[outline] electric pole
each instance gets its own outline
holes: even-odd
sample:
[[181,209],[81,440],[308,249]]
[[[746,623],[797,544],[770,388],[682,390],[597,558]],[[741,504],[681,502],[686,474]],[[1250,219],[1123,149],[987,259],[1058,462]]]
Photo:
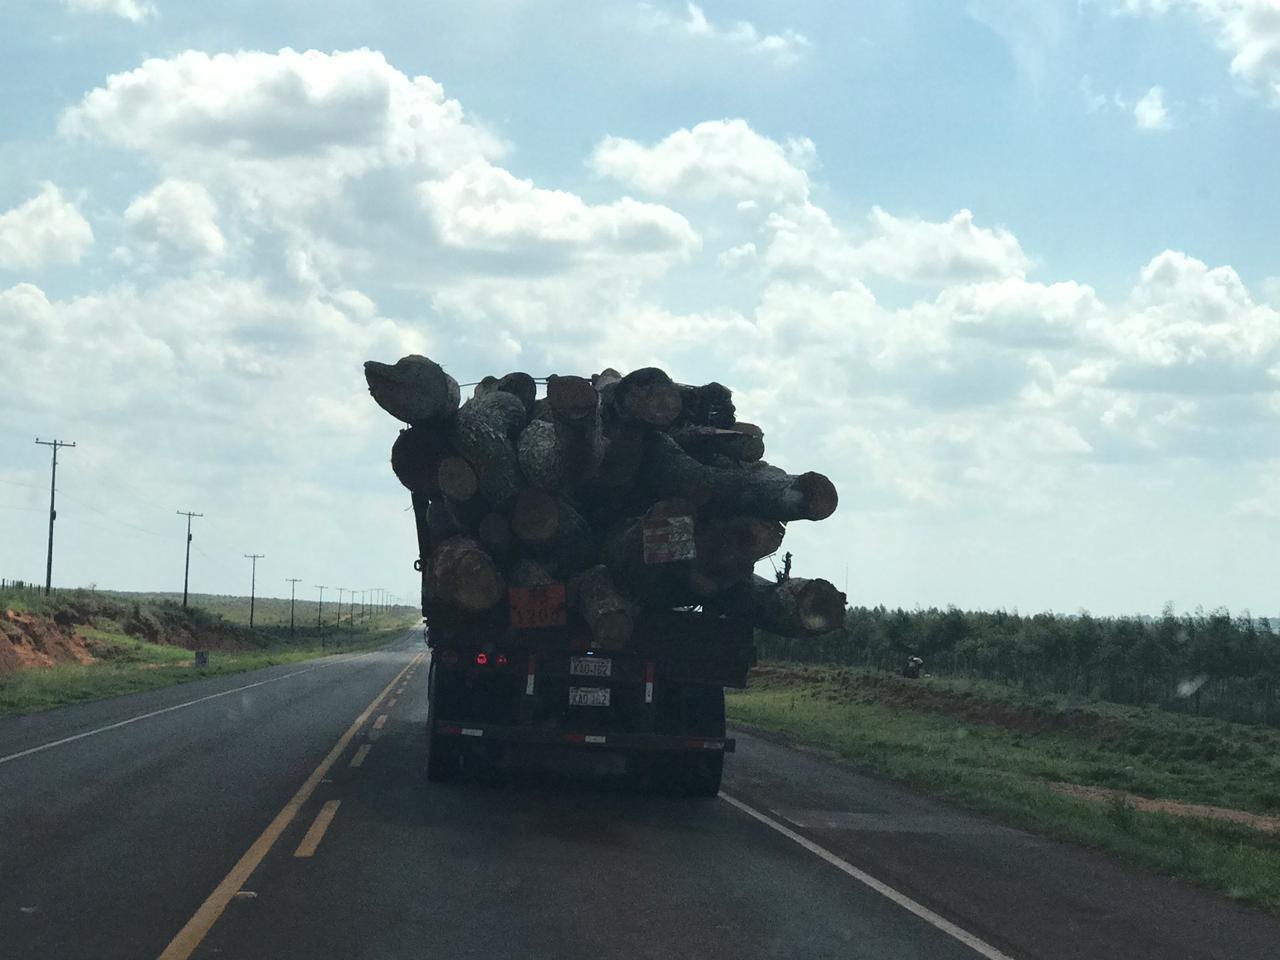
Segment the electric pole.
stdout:
[[294,638],[294,622],[295,600],[296,583],[302,578],[286,578],[291,584],[290,628],[290,636],[291,642]]
[[37,436],[35,440],[36,444],[51,447],[52,458],[48,542],[46,574],[45,595],[49,595],[51,591],[51,578],[53,551],[54,524],[56,516],[55,502],[56,482],[56,473],[58,450],[64,447],[76,447],[76,442],[66,442],[55,439],[50,441],[42,441]]
[[342,595],[348,588],[336,587],[339,593],[337,624],[338,629],[341,630],[342,608],[343,602]]
[[264,557],[265,555],[252,554],[243,556],[252,560],[251,589],[251,602],[249,626],[252,630],[254,622],[254,613],[256,586],[256,560]]
[[322,649],[324,649],[324,638],[322,622],[322,615],[323,593],[326,585],[316,585],[320,592],[317,613],[317,628],[321,641]]
[[191,527],[191,521],[193,517],[203,517],[204,514],[187,511],[178,510],[176,515],[184,515],[187,519],[186,556],[184,568],[184,582],[183,599],[182,606],[187,609],[188,601],[189,566],[191,544],[192,540]]

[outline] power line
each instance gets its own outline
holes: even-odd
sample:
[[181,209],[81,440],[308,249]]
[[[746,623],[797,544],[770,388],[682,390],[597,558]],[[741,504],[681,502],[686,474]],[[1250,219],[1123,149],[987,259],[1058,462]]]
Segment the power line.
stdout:
[[46,573],[45,596],[49,595],[51,591],[51,579],[52,569],[54,525],[56,517],[55,501],[57,460],[59,449],[66,447],[74,448],[76,443],[57,440],[44,441],[36,437],[35,444],[51,447],[52,458],[50,491],[49,526]]
[[191,530],[191,524],[192,518],[203,517],[204,514],[187,511],[177,510],[176,514],[186,516],[187,520],[187,530],[184,571],[183,608],[186,608],[188,604],[188,592],[190,557],[192,537]]

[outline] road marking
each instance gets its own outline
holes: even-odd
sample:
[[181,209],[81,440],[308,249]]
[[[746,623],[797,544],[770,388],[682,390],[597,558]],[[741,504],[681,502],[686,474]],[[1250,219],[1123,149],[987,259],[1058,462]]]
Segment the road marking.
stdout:
[[371,748],[372,744],[363,744],[357,751],[348,765],[353,768],[357,768],[361,767]]
[[381,730],[385,725],[388,718],[386,714],[381,714],[375,721],[373,725],[373,730]]
[[332,662],[318,665],[195,699],[139,715],[107,725],[23,750],[0,758],[2,764],[92,736],[120,728],[131,724],[215,699],[300,675],[362,658],[371,655],[366,653]]
[[341,801],[336,799],[327,801],[322,807],[294,853],[294,858],[308,858],[313,856],[336,813]]
[[393,708],[398,701],[398,697],[390,699],[387,704],[387,708],[389,709]]
[[721,791],[719,798],[791,840],[843,872],[939,930],[949,935],[988,960],[1013,960],[1009,956],[981,939],[947,920],[916,901],[849,863],[826,849],[745,803]]
[[387,685],[360,714],[286,805],[276,816],[163,951],[158,960],[188,960],[238,891],[261,862],[312,794],[331,766],[345,750],[351,740],[400,678],[422,655],[418,654]]

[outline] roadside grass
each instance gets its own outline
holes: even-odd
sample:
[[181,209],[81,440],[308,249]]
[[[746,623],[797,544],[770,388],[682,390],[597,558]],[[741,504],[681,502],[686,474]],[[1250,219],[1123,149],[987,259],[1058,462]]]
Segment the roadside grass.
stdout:
[[183,683],[198,679],[250,671],[277,665],[295,663],[337,653],[357,652],[379,647],[402,635],[414,623],[408,619],[394,625],[382,623],[372,630],[346,632],[338,645],[331,639],[324,647],[310,639],[304,644],[243,652],[211,651],[207,668],[195,668],[192,651],[180,647],[152,643],[108,630],[83,627],[80,632],[91,643],[99,662],[87,665],[65,664],[46,669],[27,669],[0,679],[0,717],[26,713]]
[[992,684],[959,680],[909,680],[866,670],[775,664],[757,669],[747,690],[729,692],[729,717],[829,751],[851,762],[934,795],[1040,833],[1098,848],[1130,861],[1280,913],[1280,836],[1225,822],[1136,810],[1122,799],[1096,804],[1053,792],[1051,782],[1095,785],[1162,799],[1219,805],[1265,815],[1280,812],[1280,731],[1060,697],[1028,697]]

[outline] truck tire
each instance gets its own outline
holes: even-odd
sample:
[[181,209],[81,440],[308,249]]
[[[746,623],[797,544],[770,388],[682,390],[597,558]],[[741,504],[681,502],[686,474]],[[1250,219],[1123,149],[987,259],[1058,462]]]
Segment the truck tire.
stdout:
[[[694,797],[715,797],[719,791],[723,774],[724,755],[722,751],[689,752],[673,752],[656,758],[652,770],[654,785],[664,793]],[[725,736],[724,688],[690,685],[683,688],[677,705],[676,732],[693,737],[721,738]]]
[[461,767],[461,756],[456,744],[452,743],[452,738],[436,733],[436,722],[440,715],[439,705],[449,702],[449,681],[433,659],[430,667],[428,680],[429,694],[427,721],[428,735],[427,742],[426,775],[428,781],[435,783],[446,782],[456,777]]

